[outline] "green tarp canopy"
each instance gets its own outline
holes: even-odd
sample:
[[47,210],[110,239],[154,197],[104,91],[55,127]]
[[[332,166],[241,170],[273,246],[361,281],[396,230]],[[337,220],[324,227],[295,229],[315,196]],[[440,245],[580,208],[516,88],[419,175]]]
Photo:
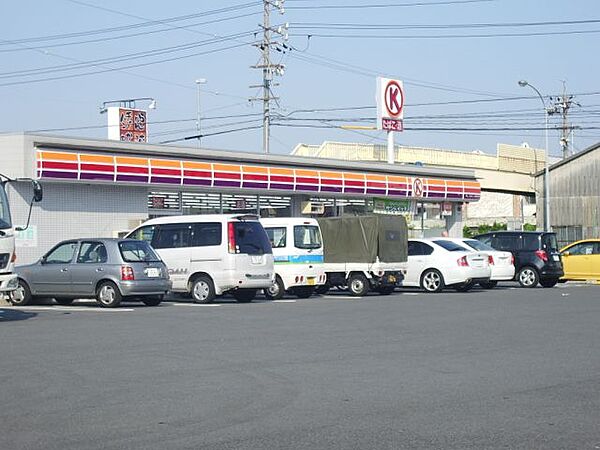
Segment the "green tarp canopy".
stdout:
[[371,215],[373,216],[352,216],[317,219],[323,236],[324,259],[325,263],[373,263],[378,256],[380,262],[407,262],[407,244],[408,232],[405,217],[399,216]]

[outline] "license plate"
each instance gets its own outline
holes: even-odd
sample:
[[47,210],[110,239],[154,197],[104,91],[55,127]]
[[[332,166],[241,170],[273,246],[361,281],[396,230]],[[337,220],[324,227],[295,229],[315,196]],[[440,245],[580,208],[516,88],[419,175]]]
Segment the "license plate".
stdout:
[[396,277],[393,275],[389,275],[388,278],[388,282],[391,283],[395,283],[396,281]]
[[558,262],[560,259],[558,255],[553,255],[553,260]]
[[307,278],[307,284],[310,285],[314,285],[315,283],[315,279],[314,277],[311,277]]
[[158,277],[160,276],[160,269],[156,268],[150,268],[146,269],[146,275],[151,278]]

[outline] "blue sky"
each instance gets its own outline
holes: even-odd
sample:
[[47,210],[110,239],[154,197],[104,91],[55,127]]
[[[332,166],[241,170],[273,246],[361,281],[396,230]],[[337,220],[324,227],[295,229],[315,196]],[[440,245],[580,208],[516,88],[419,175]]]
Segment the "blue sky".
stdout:
[[[274,60],[285,65],[285,73],[273,90],[280,99],[273,111],[283,116],[271,130],[271,152],[288,153],[299,143],[318,144],[325,140],[386,143],[383,132],[341,130],[330,125],[374,125],[376,75],[404,79],[406,95],[405,132],[396,135],[396,143],[464,150],[495,152],[497,142],[543,146],[543,130],[519,130],[544,126],[541,102],[530,89],[517,86],[518,79],[526,79],[545,95],[561,94],[564,82],[580,106],[573,107],[570,119],[575,126],[574,147],[578,151],[600,140],[600,95],[589,93],[600,92],[597,75],[600,22],[535,26],[488,26],[514,23],[588,21],[600,19],[600,3],[596,0],[493,0],[489,1],[395,0],[285,0],[285,14],[272,13],[272,24],[290,23],[289,53],[274,52]],[[204,133],[226,132],[203,138],[203,147],[262,152],[262,130],[230,131],[260,125],[261,104],[247,101],[261,92],[248,86],[260,84],[262,73],[249,67],[259,62],[259,51],[251,45],[262,21],[262,2],[247,0],[166,2],[95,0],[26,0],[4,4],[0,33],[0,132],[80,128],[52,133],[97,138],[106,137],[105,116],[98,113],[102,101],[141,97],[155,97],[159,107],[149,114],[151,143],[190,136],[196,133],[197,93],[195,79],[207,78],[200,94]],[[564,34],[502,37],[452,38],[447,35],[550,33]],[[402,25],[414,28],[358,30],[356,25]],[[557,131],[550,131],[550,154],[560,155]],[[158,56],[138,58],[125,55],[165,48]],[[246,33],[221,43],[199,46],[202,41]],[[416,29],[415,25],[461,25],[472,26]],[[90,67],[71,71],[73,64],[92,61]],[[166,48],[188,44],[190,49],[174,52]],[[145,64],[166,59],[175,60],[124,69],[128,65]],[[167,19],[194,14],[195,18],[173,21]],[[101,73],[71,77],[88,71]],[[119,61],[100,59],[125,56]],[[232,8],[215,15],[215,9]],[[497,101],[522,96],[531,98]],[[98,29],[120,29],[91,33]],[[455,128],[476,128],[467,132]],[[82,33],[67,38],[66,33]],[[70,77],[43,81],[37,79]],[[554,117],[550,125],[559,125]]]

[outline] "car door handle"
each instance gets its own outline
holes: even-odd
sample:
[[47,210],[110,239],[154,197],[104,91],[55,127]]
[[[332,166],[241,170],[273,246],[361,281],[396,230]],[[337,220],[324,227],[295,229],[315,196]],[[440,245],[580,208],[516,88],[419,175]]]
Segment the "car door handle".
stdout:
[[105,269],[102,268],[96,268],[96,272],[101,272]]
[[62,267],[61,272],[68,272],[68,268],[63,268]]

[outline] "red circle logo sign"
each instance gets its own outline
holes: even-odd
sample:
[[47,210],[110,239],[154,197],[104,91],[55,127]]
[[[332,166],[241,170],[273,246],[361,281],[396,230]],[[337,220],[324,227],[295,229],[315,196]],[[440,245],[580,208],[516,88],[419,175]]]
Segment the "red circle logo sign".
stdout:
[[413,187],[412,192],[413,190],[413,196],[418,197],[422,197],[423,195],[423,183],[421,179],[419,178],[415,178],[413,182]]
[[384,93],[385,106],[389,116],[396,118],[400,116],[402,112],[403,108],[404,101],[403,92],[398,82],[394,80],[390,80],[386,86]]

